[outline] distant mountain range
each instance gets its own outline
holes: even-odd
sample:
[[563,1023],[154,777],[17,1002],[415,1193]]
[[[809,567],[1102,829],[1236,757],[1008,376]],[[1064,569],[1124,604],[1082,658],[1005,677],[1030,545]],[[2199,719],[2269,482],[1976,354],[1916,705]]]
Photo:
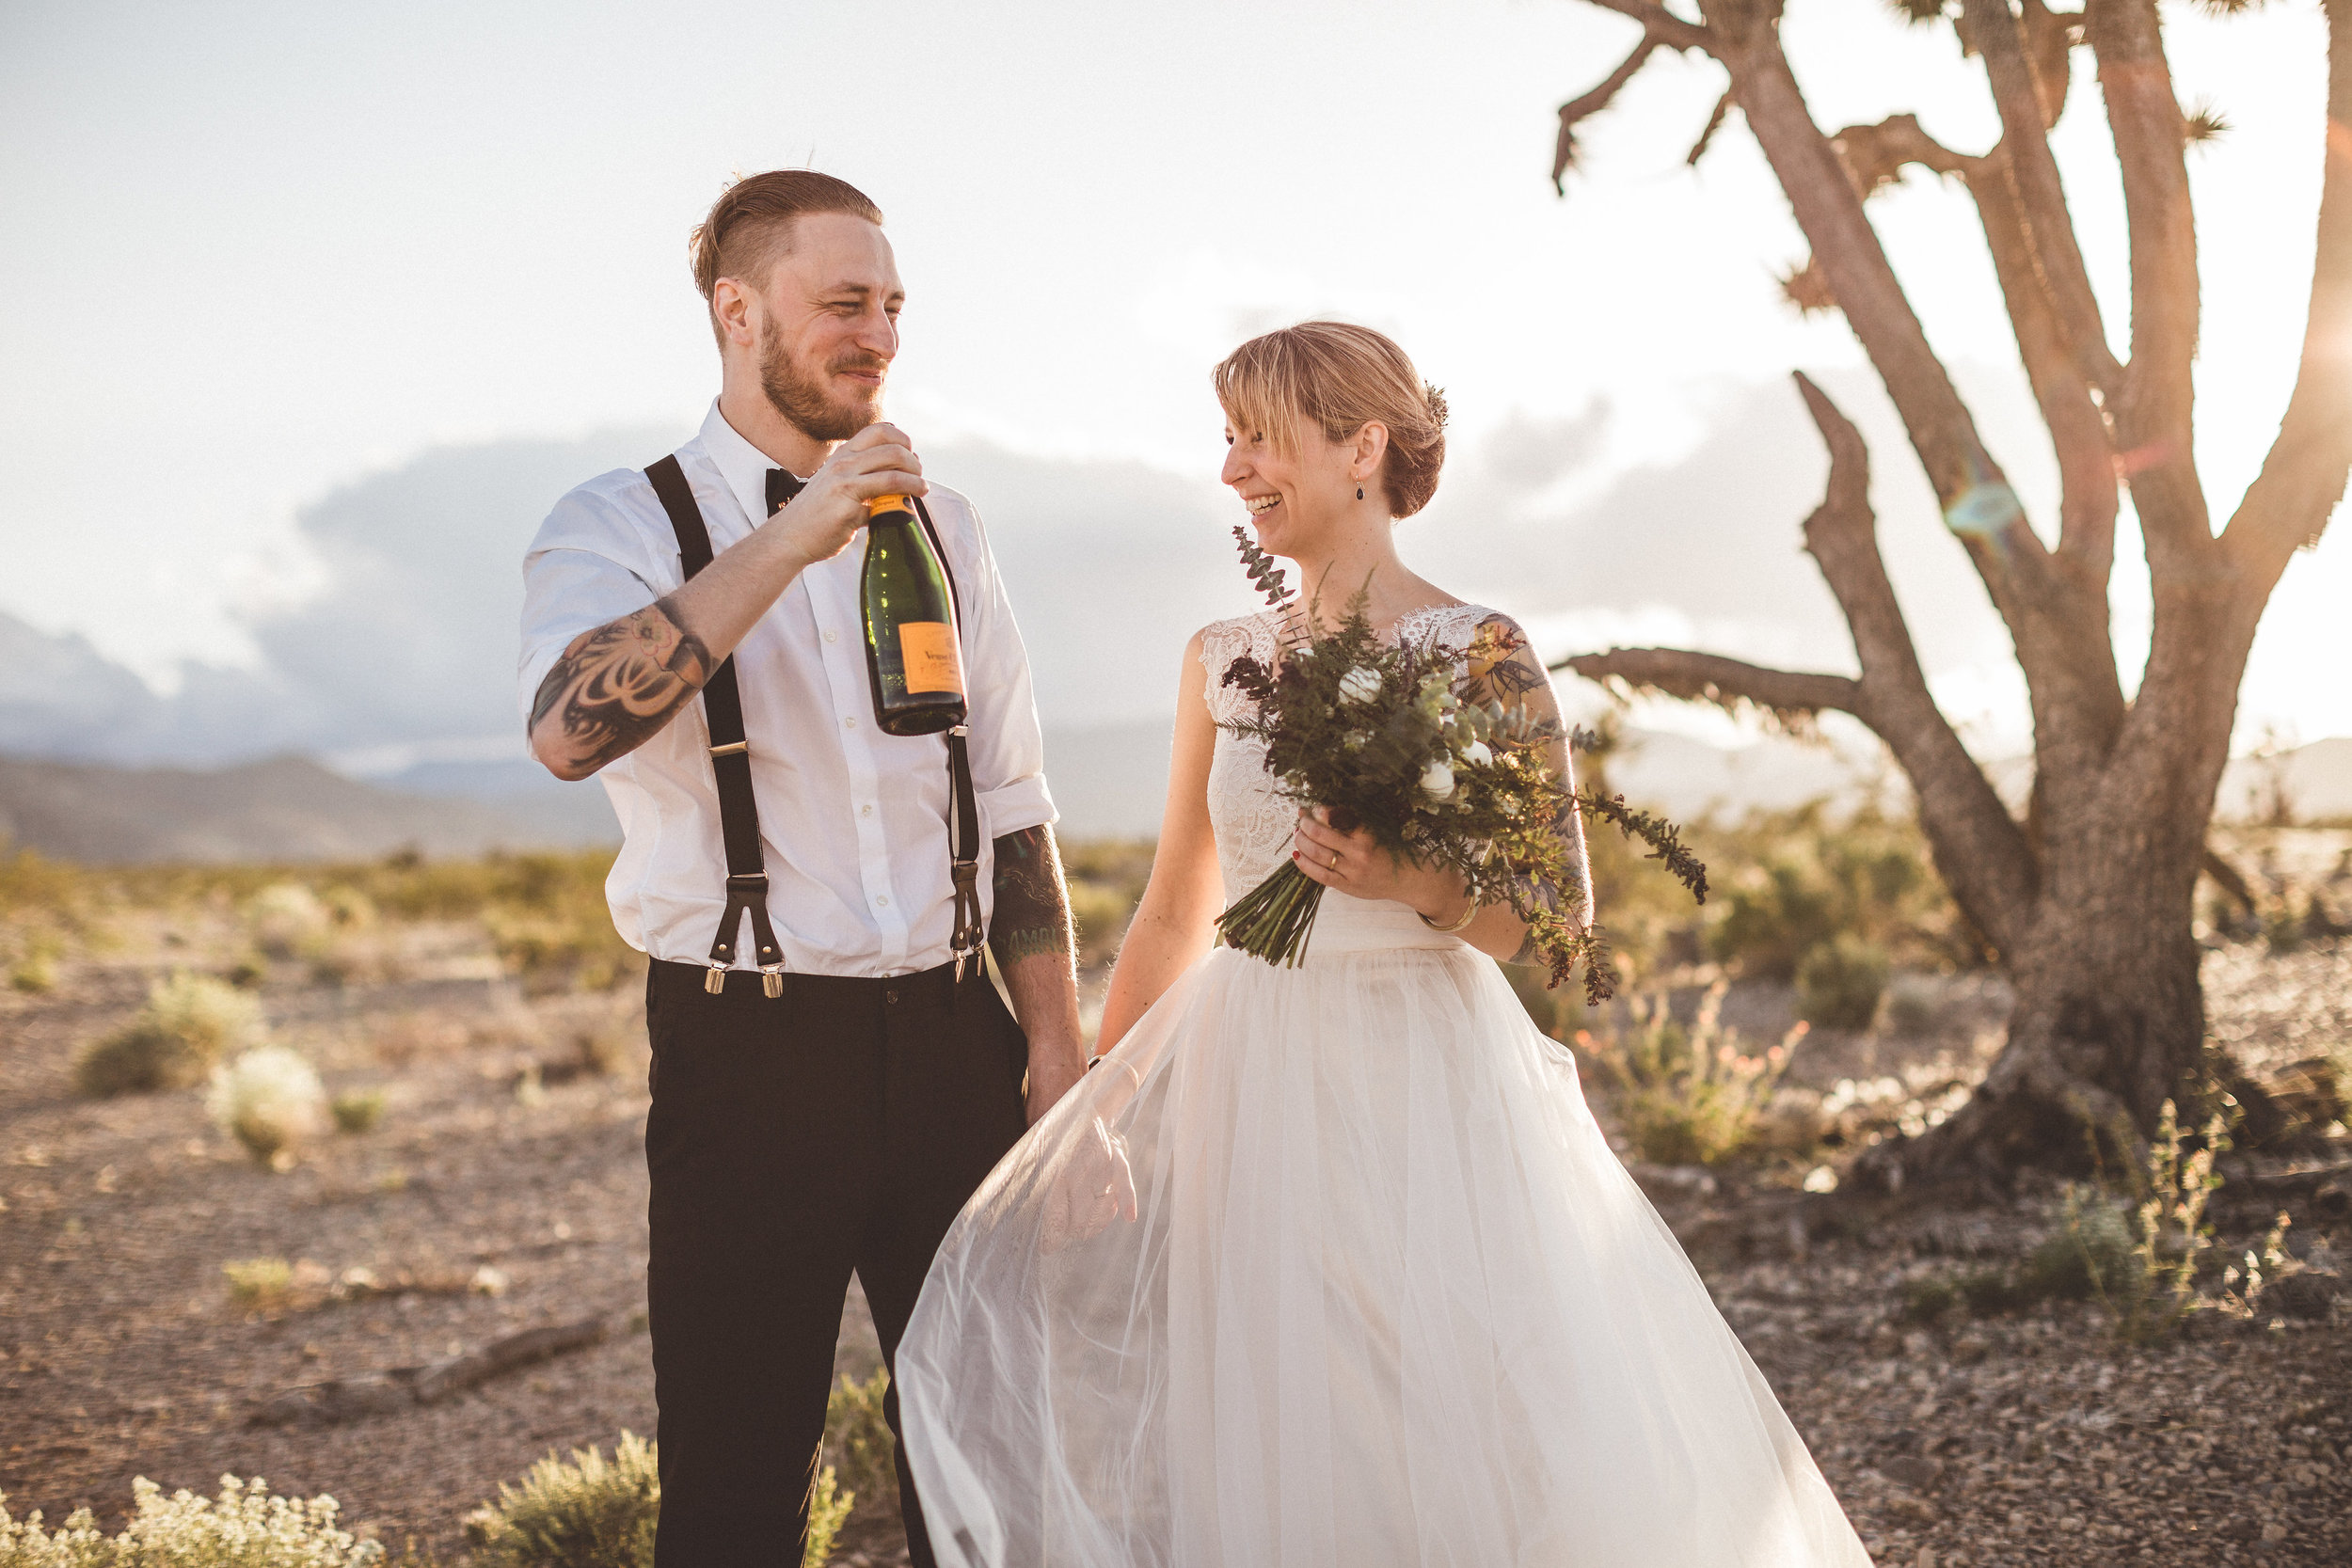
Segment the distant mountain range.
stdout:
[[[528,761],[428,762],[360,781],[303,757],[287,756],[215,769],[143,768],[0,757],[0,841],[90,863],[364,858],[410,847],[431,855],[467,855],[491,849],[614,844],[618,826],[599,784],[563,784]],[[1686,820],[1796,805],[1820,798],[1850,803],[1874,789],[1900,796],[1899,779],[1867,746],[1772,736],[1733,751],[1676,735],[1635,731],[1610,763],[1610,784],[1631,800]],[[1066,838],[1150,837],[1158,831],[1168,771],[1168,736],[1165,723],[1136,722],[1072,729],[1048,736],[1049,774]],[[2352,820],[2352,738],[2333,738],[2268,759],[2239,759],[2224,777],[2220,815],[2233,820],[2265,820],[2282,800],[2295,820]],[[2007,787],[2024,780],[2025,769],[2014,765],[1993,770]]]

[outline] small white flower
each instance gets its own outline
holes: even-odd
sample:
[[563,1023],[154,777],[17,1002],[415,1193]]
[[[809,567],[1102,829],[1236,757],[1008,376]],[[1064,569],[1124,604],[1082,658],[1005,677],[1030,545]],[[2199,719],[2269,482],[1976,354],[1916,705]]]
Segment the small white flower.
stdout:
[[1482,766],[1493,762],[1493,752],[1484,741],[1473,740],[1466,746],[1461,748],[1458,754],[1464,764],[1471,766]]
[[1454,791],[1454,779],[1452,768],[1445,760],[1438,759],[1428,764],[1420,780],[1420,787],[1432,800],[1442,801],[1448,800]]
[[1360,666],[1350,670],[1342,677],[1339,689],[1343,698],[1359,704],[1368,704],[1377,699],[1382,689],[1381,677],[1376,671]]

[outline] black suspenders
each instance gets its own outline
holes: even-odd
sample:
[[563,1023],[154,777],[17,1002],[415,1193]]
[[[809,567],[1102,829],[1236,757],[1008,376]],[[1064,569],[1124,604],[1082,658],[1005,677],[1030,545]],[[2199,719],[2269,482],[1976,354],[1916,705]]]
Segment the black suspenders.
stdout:
[[[703,691],[726,862],[726,907],[710,951],[706,990],[722,993],[744,914],[751,916],[764,994],[780,997],[785,964],[767,910],[768,886],[734,659],[730,655],[707,681]],[[967,960],[977,957],[984,936],[977,891],[978,832],[976,794],[968,759],[968,726],[958,726],[947,733],[953,822],[951,863],[956,921],[951,943],[959,980]],[[683,577],[690,579],[714,559],[707,527],[675,453],[655,462],[644,470],[672,524],[679,546]],[[914,503],[960,609],[960,589],[928,510],[918,497]]]

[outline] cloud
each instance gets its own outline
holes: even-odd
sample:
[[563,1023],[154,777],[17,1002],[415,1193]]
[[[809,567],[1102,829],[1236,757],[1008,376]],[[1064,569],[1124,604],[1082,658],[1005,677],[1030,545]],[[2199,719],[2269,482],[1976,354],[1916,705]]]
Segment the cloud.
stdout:
[[[250,672],[190,665],[177,693],[160,697],[75,637],[49,637],[0,617],[0,751],[120,762],[221,763],[288,751],[331,756],[366,774],[523,756],[513,695],[521,552],[539,520],[565,488],[597,472],[647,460],[673,444],[662,433],[638,429],[571,441],[510,441],[434,450],[330,493],[299,513],[298,530],[326,586],[310,601],[247,616],[261,665]],[[1601,465],[1613,435],[1605,405],[1556,420],[1519,416],[1457,450],[1430,512],[1403,525],[1406,561],[1444,588],[1519,615],[1553,654],[1616,641],[1683,641],[1772,662],[1840,670],[1852,665],[1841,618],[1801,546],[1800,523],[1818,499],[1825,465],[1818,437],[1785,381],[1724,390],[1693,451],[1614,473]],[[1212,475],[1182,476],[1139,463],[1044,458],[970,439],[926,451],[929,471],[974,498],[988,524],[1030,654],[1041,716],[1051,731],[1160,719],[1171,710],[1184,640],[1204,622],[1255,608],[1229,537],[1241,514]],[[1890,413],[1867,385],[1833,387],[1872,439],[1885,548],[1931,675],[1969,668],[2002,651],[1999,630],[1962,554],[1937,525]]]

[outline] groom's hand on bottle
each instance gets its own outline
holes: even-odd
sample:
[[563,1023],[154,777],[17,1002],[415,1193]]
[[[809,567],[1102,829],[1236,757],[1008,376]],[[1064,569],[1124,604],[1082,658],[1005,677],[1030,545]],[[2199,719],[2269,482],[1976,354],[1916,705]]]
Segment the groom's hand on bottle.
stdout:
[[795,571],[838,555],[866,525],[867,500],[888,495],[918,496],[928,492],[919,459],[905,433],[888,422],[875,422],[835,448],[797,496],[762,527],[779,531]]

